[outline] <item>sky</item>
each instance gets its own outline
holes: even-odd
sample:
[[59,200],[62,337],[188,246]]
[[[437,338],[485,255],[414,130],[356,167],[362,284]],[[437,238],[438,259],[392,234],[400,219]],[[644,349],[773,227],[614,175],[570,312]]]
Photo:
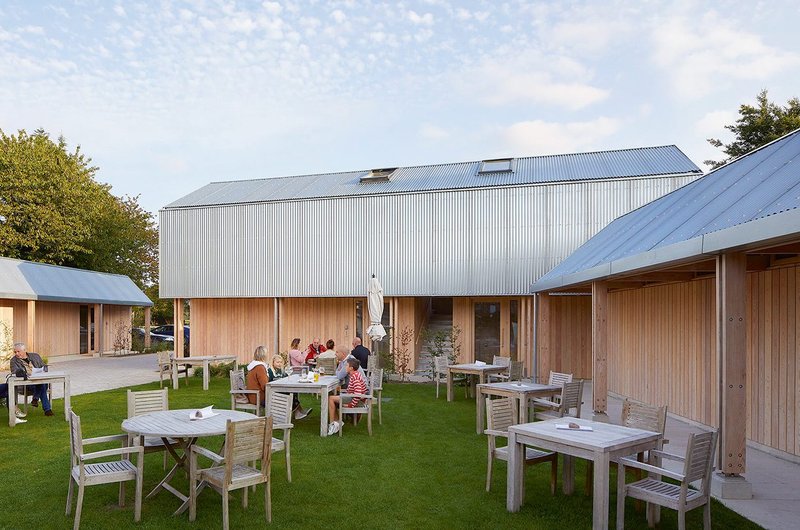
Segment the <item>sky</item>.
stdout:
[[770,99],[782,104],[800,94],[800,3],[793,1],[560,2],[419,0],[406,2],[338,1],[220,1],[0,0],[0,128],[7,134],[44,128],[53,137],[63,135],[72,149],[78,144],[98,168],[97,180],[111,185],[114,194],[138,196],[140,204],[152,213],[209,182],[674,144],[705,171],[704,160],[724,157],[706,138],[732,139],[723,126],[735,122],[740,104],[754,102],[759,90],[768,89]]

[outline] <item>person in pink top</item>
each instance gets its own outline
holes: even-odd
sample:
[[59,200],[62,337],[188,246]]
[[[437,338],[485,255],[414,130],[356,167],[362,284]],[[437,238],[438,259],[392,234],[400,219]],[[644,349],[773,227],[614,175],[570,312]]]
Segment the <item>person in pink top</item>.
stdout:
[[[359,371],[360,367],[359,361],[351,356],[346,359],[346,368],[349,380],[346,391],[347,394],[367,394],[367,389],[366,382]],[[342,406],[350,408],[358,406],[363,398],[354,397],[343,403],[341,401],[341,397],[337,395],[331,395],[329,398],[329,422],[328,435],[333,435],[341,430],[342,422],[335,420],[337,407]]]
[[298,349],[301,341],[301,338],[294,338],[291,343],[291,347],[288,353],[290,365],[291,367],[298,366],[303,366],[305,362],[306,353]]

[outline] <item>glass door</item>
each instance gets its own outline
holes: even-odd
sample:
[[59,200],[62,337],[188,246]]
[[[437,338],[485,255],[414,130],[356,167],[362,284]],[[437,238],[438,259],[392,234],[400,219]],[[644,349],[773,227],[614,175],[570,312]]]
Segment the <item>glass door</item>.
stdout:
[[90,328],[89,309],[88,305],[80,305],[79,312],[80,335],[79,342],[79,353],[84,354],[89,352],[89,332]]
[[498,301],[490,301],[488,302],[476,302],[474,305],[474,343],[475,359],[490,363],[495,355],[500,355],[501,347],[501,303]]

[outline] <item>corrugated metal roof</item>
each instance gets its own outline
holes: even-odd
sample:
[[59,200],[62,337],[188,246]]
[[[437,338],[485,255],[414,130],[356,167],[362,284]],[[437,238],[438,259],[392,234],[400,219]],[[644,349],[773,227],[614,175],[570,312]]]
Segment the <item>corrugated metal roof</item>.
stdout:
[[[673,259],[678,255],[665,249],[720,231],[727,230],[796,209],[800,206],[800,129],[791,133],[740,158],[650,203],[615,220],[532,286],[534,291],[563,287],[603,277],[602,266],[624,259],[629,260],[624,269],[631,270],[637,256],[662,249],[662,258],[651,255],[639,261],[650,266]],[[747,234],[753,243],[780,235],[764,228],[754,234]],[[701,241],[700,245],[685,245],[685,250],[705,247]],[[597,266],[597,273],[586,273]],[[781,235],[785,234],[787,227],[781,227]],[[800,226],[794,226],[793,230],[800,233]],[[612,271],[613,265],[603,270]],[[779,226],[770,222],[771,227]]]
[[360,183],[360,179],[371,170],[240,181],[217,182],[209,184],[166,206],[172,208],[332,197],[344,197],[358,195],[377,195],[426,191],[495,187],[554,182],[579,181],[663,175],[699,174],[701,170],[678,148],[673,145],[586,153],[529,157],[515,159],[515,171],[480,174],[481,161],[471,162],[398,168],[387,182]]
[[0,257],[0,298],[81,303],[98,303],[141,306],[152,306],[152,302],[134,283],[128,276],[104,273]]

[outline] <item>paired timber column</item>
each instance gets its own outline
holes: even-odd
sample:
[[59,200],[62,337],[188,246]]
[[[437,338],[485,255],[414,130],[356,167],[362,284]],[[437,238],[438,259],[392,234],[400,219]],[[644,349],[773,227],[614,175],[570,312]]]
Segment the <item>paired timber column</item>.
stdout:
[[36,304],[35,300],[27,300],[27,322],[26,343],[27,351],[36,351]]
[[274,338],[274,353],[280,352],[280,299],[276,297],[274,299],[274,306],[273,310],[274,314],[273,334]]
[[151,337],[150,333],[151,325],[151,307],[144,307],[144,347],[148,349],[151,345]]
[[183,309],[184,301],[181,297],[174,299],[173,317],[174,327],[174,340],[175,358],[182,357],[184,356],[184,336]]
[[593,375],[592,386],[593,420],[606,422],[610,421],[607,414],[608,380],[607,356],[608,352],[608,325],[607,321],[608,305],[608,284],[604,281],[592,282],[592,345]]
[[552,342],[551,319],[551,298],[549,293],[539,293],[537,299],[538,318],[536,324],[536,350],[537,354],[534,362],[533,371],[534,381],[541,382],[546,382],[552,366]]
[[740,475],[746,472],[746,405],[747,389],[746,385],[747,365],[746,328],[746,270],[747,262],[745,253],[728,253],[717,257],[717,350],[719,362],[719,411],[720,443],[717,469],[712,486],[713,493],[717,496],[730,499],[748,499],[752,497],[752,486]]

